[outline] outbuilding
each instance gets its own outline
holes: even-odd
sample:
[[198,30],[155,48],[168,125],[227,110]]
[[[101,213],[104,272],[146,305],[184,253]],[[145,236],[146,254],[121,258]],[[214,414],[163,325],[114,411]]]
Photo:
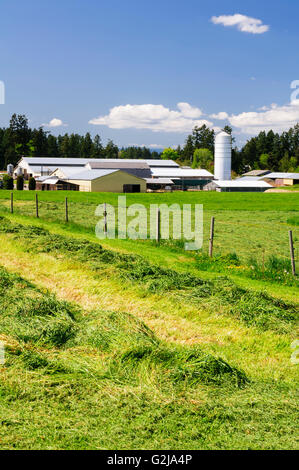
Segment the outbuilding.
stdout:
[[293,173],[273,172],[266,175],[266,178],[273,181],[274,182],[276,186],[292,186],[296,184],[299,184],[299,173]]
[[246,180],[244,181],[238,180],[214,181],[207,184],[203,189],[207,191],[228,192],[263,192],[272,187],[270,184],[264,181],[255,181],[257,180],[250,181]]
[[78,173],[74,172],[65,178],[66,181],[79,186],[79,191],[92,192],[103,192],[126,193],[135,193],[146,192],[146,181],[142,178],[130,174],[120,170],[109,170],[102,169],[98,170],[84,170]]
[[77,191],[79,190],[79,186],[70,182],[65,181],[60,179],[56,177],[50,177],[46,178],[40,178],[42,179],[36,181],[36,190],[49,191],[63,190],[66,191]]

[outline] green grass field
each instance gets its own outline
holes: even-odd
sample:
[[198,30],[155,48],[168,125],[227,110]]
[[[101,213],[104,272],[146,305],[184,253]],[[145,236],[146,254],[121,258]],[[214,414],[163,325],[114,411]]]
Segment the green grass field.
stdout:
[[[38,193],[40,201],[40,219],[35,219],[34,192],[14,192],[14,215],[9,214],[9,192],[0,190],[0,339],[5,345],[6,360],[0,369],[0,449],[298,449],[298,365],[291,363],[292,344],[298,337],[298,319],[299,307],[298,280],[290,274],[288,230],[293,230],[296,250],[298,254],[298,235],[299,197],[296,193],[250,194],[187,193],[127,195],[128,204],[172,203],[204,205],[204,246],[201,252],[186,252],[181,243],[173,240],[161,242],[159,246],[152,240],[96,240],[94,229],[97,219],[94,214],[97,205],[104,202],[117,205],[117,194],[101,194],[52,192]],[[215,256],[211,261],[207,256],[210,216],[216,217]],[[64,196],[69,197],[70,223],[64,221]]]

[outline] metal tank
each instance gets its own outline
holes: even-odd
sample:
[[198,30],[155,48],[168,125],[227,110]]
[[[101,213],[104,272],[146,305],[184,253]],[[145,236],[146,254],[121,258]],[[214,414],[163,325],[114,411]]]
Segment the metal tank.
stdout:
[[216,135],[215,140],[215,148],[214,171],[214,175],[217,180],[231,180],[231,168],[232,146],[232,140],[231,135],[227,134],[227,133],[223,131]]
[[14,166],[12,164],[8,164],[7,167],[7,173],[9,176],[13,176]]

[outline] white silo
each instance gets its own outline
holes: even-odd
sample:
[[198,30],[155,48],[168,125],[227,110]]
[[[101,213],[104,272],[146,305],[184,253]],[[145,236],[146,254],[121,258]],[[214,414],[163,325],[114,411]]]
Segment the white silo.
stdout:
[[9,176],[13,176],[14,166],[12,164],[8,164],[7,167],[7,173]]
[[231,167],[232,145],[232,140],[231,135],[227,134],[227,133],[223,131],[216,135],[215,142],[215,148],[214,171],[214,175],[217,180],[231,180]]

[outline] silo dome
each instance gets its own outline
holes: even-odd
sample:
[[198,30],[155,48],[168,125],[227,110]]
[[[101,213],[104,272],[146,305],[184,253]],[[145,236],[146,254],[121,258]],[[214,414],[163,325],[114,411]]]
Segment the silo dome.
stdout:
[[231,164],[232,144],[232,140],[231,135],[223,131],[216,135],[215,140],[215,152],[214,173],[216,180],[231,180]]
[[12,164],[8,164],[7,167],[7,174],[11,176],[13,175],[14,167]]

